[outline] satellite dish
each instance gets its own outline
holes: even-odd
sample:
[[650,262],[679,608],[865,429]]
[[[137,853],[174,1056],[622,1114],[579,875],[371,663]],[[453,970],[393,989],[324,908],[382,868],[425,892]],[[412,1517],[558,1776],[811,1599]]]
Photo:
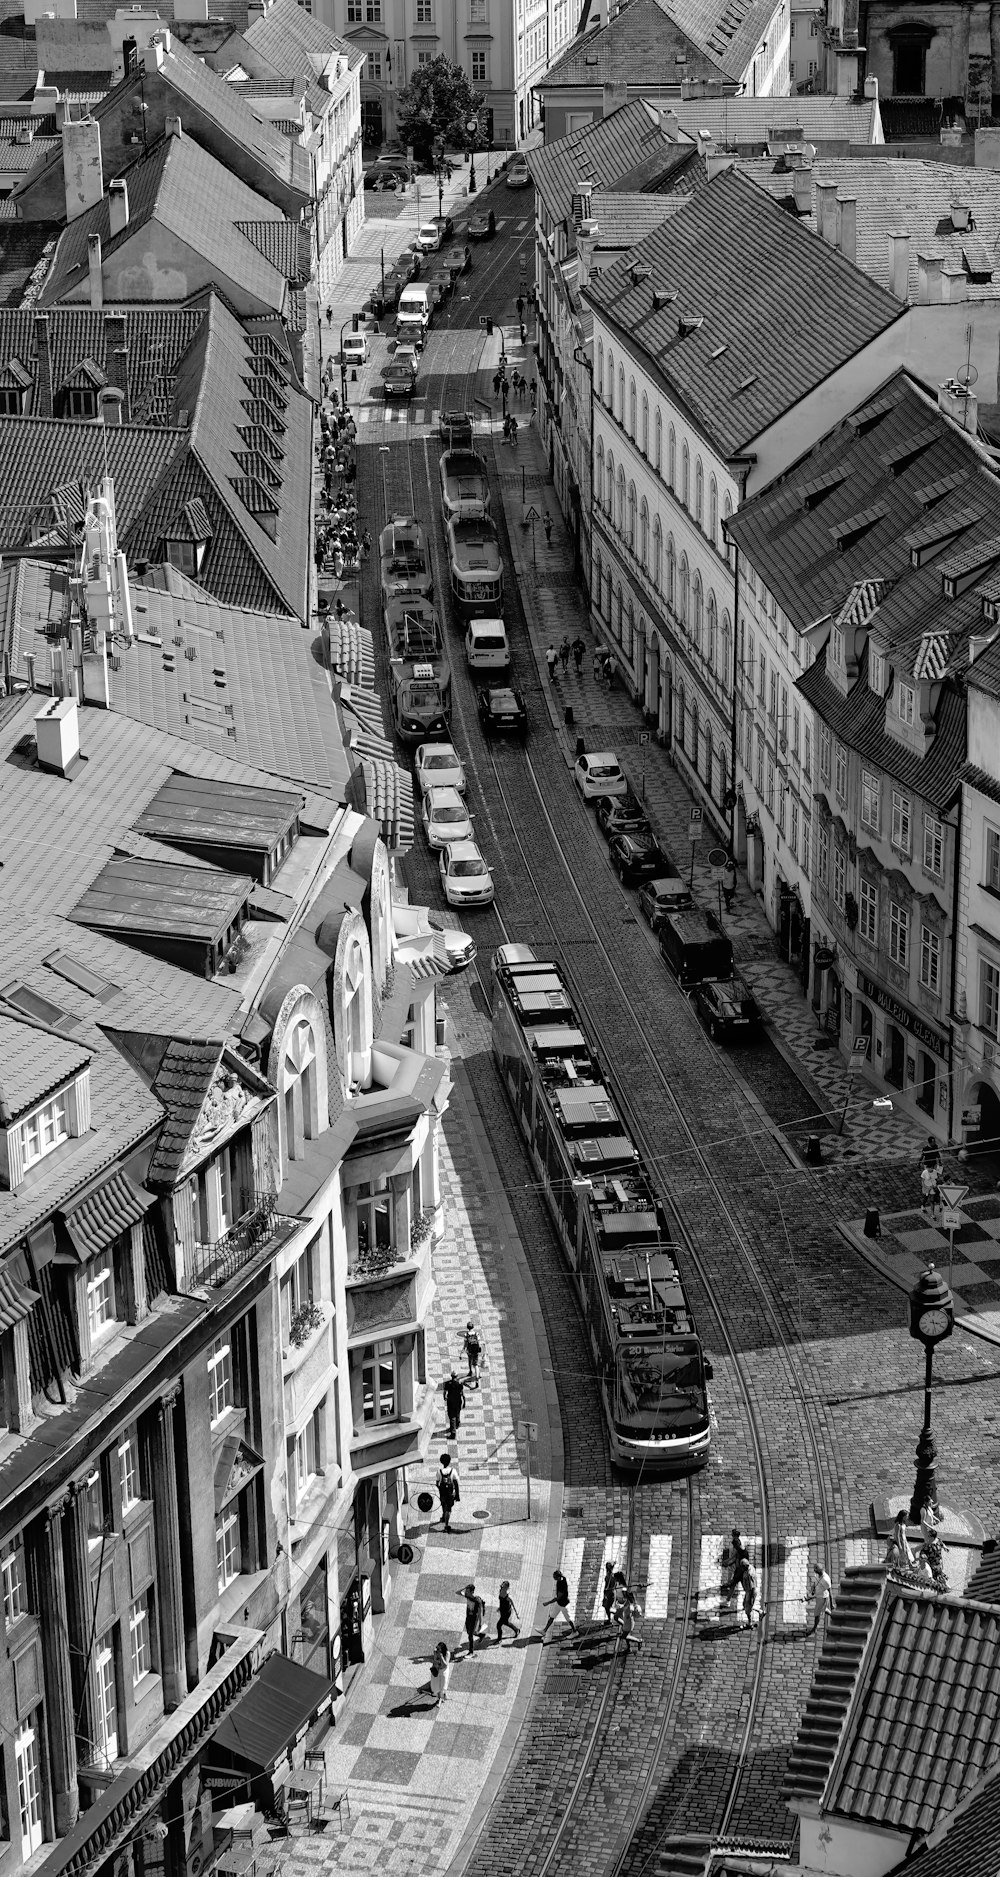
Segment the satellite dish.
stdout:
[[959,387],[964,390],[971,389],[978,380],[978,369],[970,364],[958,370],[955,374],[955,380]]

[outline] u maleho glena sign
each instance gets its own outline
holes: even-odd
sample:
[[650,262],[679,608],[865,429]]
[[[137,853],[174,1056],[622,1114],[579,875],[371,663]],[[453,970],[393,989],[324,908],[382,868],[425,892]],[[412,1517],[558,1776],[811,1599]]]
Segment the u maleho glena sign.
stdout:
[[857,974],[858,990],[884,1011],[897,1023],[942,1059],[947,1059],[948,1047],[947,1040],[932,1027],[902,1003],[889,991],[870,978],[859,969]]

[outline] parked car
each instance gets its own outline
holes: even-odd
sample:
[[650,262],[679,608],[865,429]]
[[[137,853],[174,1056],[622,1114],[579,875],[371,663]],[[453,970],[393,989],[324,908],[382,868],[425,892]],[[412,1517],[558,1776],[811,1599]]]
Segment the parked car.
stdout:
[[478,214],[473,216],[468,225],[468,233],[470,240],[487,240],[492,239],[495,233],[495,217],[492,223],[489,214]]
[[448,267],[453,276],[457,277],[471,270],[472,262],[471,247],[467,244],[453,246],[444,252],[442,258],[443,264]]
[[596,801],[596,824],[610,841],[617,833],[642,833],[651,832],[650,825],[640,802],[629,789],[624,796],[617,797],[610,795],[598,797]]
[[372,288],[369,302],[373,316],[378,317],[385,312],[394,308],[398,300],[403,283],[390,272],[386,276],[384,284],[380,281]]
[[420,355],[415,345],[407,341],[397,343],[391,359],[391,364],[408,366],[416,377],[418,369]]
[[463,763],[452,745],[444,742],[428,743],[418,745],[414,760],[415,777],[419,795],[423,795],[429,787],[438,786],[453,788],[464,795],[466,788],[466,777]]
[[454,284],[450,270],[436,266],[426,275],[426,284],[428,288],[434,295],[435,306],[440,305],[446,297],[452,293]]
[[506,186],[510,189],[518,190],[530,186],[531,178],[527,160],[523,154],[517,153],[511,159],[507,167],[505,176]]
[[404,155],[388,153],[380,156],[365,174],[364,183],[365,188],[381,188],[410,182],[414,179],[415,171]]
[[573,772],[576,783],[585,800],[593,800],[603,796],[625,796],[628,792],[628,783],[621,769],[617,757],[612,750],[581,755],[576,761]]
[[668,914],[690,908],[693,904],[691,890],[687,882],[677,874],[649,879],[641,886],[638,897],[639,907],[654,934],[658,934],[659,930]]
[[431,922],[439,930],[444,941],[448,959],[450,974],[456,974],[465,969],[474,962],[477,955],[477,948],[470,935],[463,931],[442,925],[438,925],[431,914]]
[[449,905],[460,906],[488,905],[494,901],[494,887],[491,871],[474,840],[454,841],[440,852],[439,867],[444,894]]
[[453,217],[447,213],[440,213],[430,219],[439,228],[442,240],[450,240],[455,232]]
[[346,366],[358,366],[366,364],[370,356],[370,347],[368,335],[364,332],[345,335],[343,346],[343,361]]
[[422,808],[422,819],[428,842],[432,849],[439,850],[454,841],[467,841],[473,838],[472,820],[467,805],[457,790],[452,787],[431,787],[424,794]]
[[714,1041],[731,1041],[745,1039],[759,1031],[763,1020],[760,1008],[745,982],[735,974],[732,978],[724,981],[706,981],[698,986],[694,1000],[699,1014]]
[[524,738],[527,734],[528,716],[524,698],[520,692],[510,687],[485,687],[478,692],[477,706],[480,722],[487,735],[515,735]]
[[648,879],[661,876],[668,864],[666,857],[651,835],[644,835],[636,833],[622,833],[614,836],[610,844],[609,856],[612,866],[624,885],[636,885]]
[[422,251],[426,253],[436,252],[442,244],[443,231],[436,220],[421,224],[417,237],[417,243]]
[[707,980],[726,980],[733,976],[733,957],[731,941],[700,909],[667,914],[661,924],[659,934],[659,949],[665,961],[677,977],[682,988],[689,989]]
[[416,374],[410,366],[393,362],[382,369],[382,379],[385,398],[413,398],[416,382]]

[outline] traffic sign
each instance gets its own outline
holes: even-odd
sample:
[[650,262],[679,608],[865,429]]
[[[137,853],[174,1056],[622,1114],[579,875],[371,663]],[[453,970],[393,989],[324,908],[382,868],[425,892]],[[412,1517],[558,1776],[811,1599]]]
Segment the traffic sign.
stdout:
[[485,329],[489,322],[489,316],[480,314],[478,318],[478,323],[481,329]]
[[951,1209],[958,1209],[969,1191],[969,1186],[955,1183],[939,1184],[938,1190],[945,1207]]
[[852,1044],[852,1061],[862,1061],[867,1060],[870,1048],[870,1037],[863,1035],[854,1038]]
[[688,838],[691,843],[701,842],[703,828],[703,809],[699,806],[691,806],[689,817]]
[[650,742],[650,733],[647,731],[641,731],[637,733],[636,740],[638,746],[647,746]]
[[517,1430],[519,1438],[533,1441],[537,1439],[538,1427],[536,1422],[532,1421],[520,1421],[517,1426]]
[[942,1224],[944,1228],[950,1231],[959,1229],[962,1223],[961,1215],[955,1208],[945,1208],[942,1214]]
[[539,512],[533,505],[529,505],[529,507],[525,510],[523,519],[529,522],[535,520],[541,519]]

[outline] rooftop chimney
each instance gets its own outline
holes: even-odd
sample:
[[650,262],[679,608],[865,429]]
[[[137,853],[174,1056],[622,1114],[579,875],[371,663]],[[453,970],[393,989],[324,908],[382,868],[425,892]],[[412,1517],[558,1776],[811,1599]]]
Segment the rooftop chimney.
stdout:
[[968,229],[970,221],[971,210],[969,204],[953,200],[950,210],[952,226],[957,232]]
[[581,288],[587,285],[590,279],[593,257],[599,232],[599,225],[595,220],[587,219],[582,221],[577,236],[577,281]]
[[812,210],[812,166],[811,159],[805,156],[798,156],[793,159],[792,168],[792,180],[796,215],[807,216]]
[[64,121],[61,133],[62,142],[66,219],[71,222],[102,200],[104,192],[100,123],[88,116],[77,121]]
[[182,127],[182,121],[179,115],[171,115],[166,117],[165,124],[165,132],[166,136],[181,139],[183,134]]
[[662,134],[672,141],[677,141],[680,133],[680,127],[679,120],[673,111],[661,109],[659,113],[659,126]]
[[128,424],[131,420],[129,374],[129,347],[123,343],[112,350],[109,357],[106,352],[105,368],[110,386],[114,386],[121,399],[121,421]]
[[700,157],[706,157],[714,151],[714,136],[712,130],[701,128],[696,131],[697,149]]
[[942,299],[944,304],[954,304],[966,301],[968,297],[968,280],[964,269],[958,259],[945,261],[942,270]]
[[821,237],[831,245],[836,245],[837,223],[837,184],[833,182],[821,182],[817,180],[815,184],[817,207],[817,230]]
[[934,304],[941,303],[943,295],[942,275],[943,259],[941,255],[932,255],[918,252],[918,304]]
[[877,76],[870,75],[865,78],[864,85],[864,96],[866,100],[877,102],[879,94],[878,81]]
[[102,388],[99,395],[99,415],[107,428],[121,427],[123,420],[123,393],[115,386],[109,385]]
[[603,85],[603,116],[608,117],[626,104],[628,93],[627,83],[612,83]]
[[110,235],[115,236],[127,228],[129,220],[129,203],[127,183],[124,177],[119,177],[112,180],[109,186]]
[[978,434],[978,399],[968,388],[960,386],[952,379],[938,388],[938,410],[951,419],[973,437]]
[[162,69],[165,55],[170,52],[171,36],[168,29],[164,29],[152,36],[144,52],[143,62],[146,73],[151,76]]
[[52,369],[50,347],[50,314],[39,310],[34,317],[34,330],[37,361],[37,375],[33,410],[35,415],[45,418],[52,418],[53,411]]
[[893,230],[888,233],[890,278],[889,282],[890,290],[896,298],[904,302],[908,301],[908,281],[910,250],[910,236],[908,231],[900,230]]
[[576,190],[579,199],[579,221],[580,225],[588,222],[591,217],[592,197],[594,186],[593,180],[578,180]]
[[837,245],[842,255],[852,263],[856,263],[857,235],[857,197],[838,197],[836,207],[836,223]]
[[80,757],[78,706],[74,697],[51,698],[34,719],[38,763],[40,768],[64,776],[68,776]]
[[705,156],[707,180],[711,182],[717,176],[735,167],[735,158],[733,154],[719,151],[708,151]]
[[103,305],[102,246],[100,233],[92,233],[88,239],[89,302],[92,309],[100,309]]

